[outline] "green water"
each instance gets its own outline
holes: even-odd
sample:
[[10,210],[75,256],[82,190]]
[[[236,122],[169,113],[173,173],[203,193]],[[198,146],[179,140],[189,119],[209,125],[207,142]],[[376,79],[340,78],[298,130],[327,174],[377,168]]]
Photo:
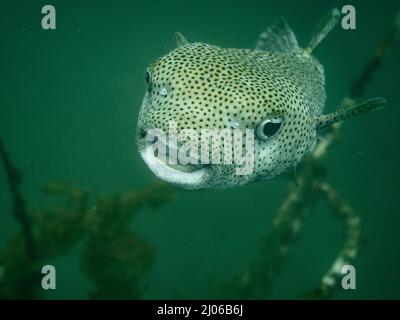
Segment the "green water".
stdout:
[[[225,47],[253,47],[259,33],[280,15],[286,17],[302,45],[306,44],[317,21],[333,6],[341,7],[349,1],[203,1],[50,1],[57,11],[57,29],[45,31],[41,27],[41,9],[48,1],[16,1],[1,2],[0,36],[0,133],[13,161],[23,173],[23,192],[28,202],[37,207],[42,205],[41,185],[47,181],[66,180],[95,194],[112,194],[120,191],[140,189],[153,183],[156,179],[140,158],[133,141],[139,108],[145,91],[144,72],[148,64],[175,47],[174,31],[181,31],[189,41],[201,41]],[[132,228],[156,248],[154,264],[141,281],[144,286],[143,297],[151,299],[176,298],[209,298],[207,283],[211,280],[223,280],[246,267],[257,255],[261,236],[270,225],[275,213],[286,194],[290,179],[280,178],[231,190],[174,191],[174,199],[157,210],[143,208],[135,218]],[[331,148],[324,162],[328,168],[328,180],[362,217],[362,243],[355,265],[357,272],[357,290],[338,290],[334,297],[347,299],[400,298],[400,282],[398,276],[400,265],[399,165],[400,47],[397,42],[388,52],[381,67],[367,88],[366,97],[381,96],[389,101],[384,109],[346,122],[341,133],[340,143]],[[399,1],[351,1],[357,11],[357,29],[345,31],[338,26],[320,46],[316,55],[326,69],[327,111],[333,110],[347,92],[352,81],[368,61],[400,7]],[[343,240],[343,229],[324,204],[319,204],[310,213],[299,240],[291,249],[290,258],[275,282],[270,298],[295,298],[314,287],[333,260]],[[82,244],[78,244],[71,253],[48,262],[57,268],[57,290],[46,292],[46,297],[55,299],[85,298],[91,283],[81,272],[79,257]],[[0,247],[5,246],[7,242],[20,228],[11,215],[11,201],[4,172],[0,169]]]

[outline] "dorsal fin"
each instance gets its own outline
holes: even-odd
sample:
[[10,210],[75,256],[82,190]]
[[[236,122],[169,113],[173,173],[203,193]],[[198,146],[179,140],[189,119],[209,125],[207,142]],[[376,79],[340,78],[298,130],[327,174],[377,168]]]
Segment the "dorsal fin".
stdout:
[[177,45],[178,48],[187,44],[188,44],[188,42],[184,36],[179,32],[175,32],[175,36]]
[[261,33],[256,43],[255,49],[260,50],[270,51],[277,52],[284,52],[288,53],[298,51],[299,49],[298,43],[296,37],[284,18],[278,18],[271,26]]
[[377,98],[373,98],[363,102],[357,105],[346,108],[329,114],[323,115],[318,116],[316,120],[316,126],[317,130],[323,128],[332,124],[354,116],[362,114],[381,107],[386,103],[385,99],[379,97]]
[[311,54],[319,44],[333,28],[339,21],[341,16],[339,10],[336,8],[330,10],[326,16],[322,19],[315,30],[313,35],[309,44],[305,50],[307,53]]

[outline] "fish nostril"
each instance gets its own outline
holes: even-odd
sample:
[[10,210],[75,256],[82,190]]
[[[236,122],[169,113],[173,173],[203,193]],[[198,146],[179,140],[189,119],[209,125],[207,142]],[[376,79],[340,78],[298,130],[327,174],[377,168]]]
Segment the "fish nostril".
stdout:
[[141,139],[145,139],[146,135],[146,130],[144,128],[140,127],[138,130],[138,138]]

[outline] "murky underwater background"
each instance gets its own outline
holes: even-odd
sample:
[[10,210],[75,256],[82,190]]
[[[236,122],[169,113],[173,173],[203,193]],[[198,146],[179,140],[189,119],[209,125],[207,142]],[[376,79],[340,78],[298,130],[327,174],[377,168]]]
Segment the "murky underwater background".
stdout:
[[[139,157],[133,141],[138,112],[145,91],[144,72],[148,64],[175,47],[174,31],[181,31],[189,41],[201,41],[225,47],[253,47],[259,33],[278,17],[285,16],[302,46],[307,43],[317,22],[333,6],[354,5],[357,11],[357,29],[345,31],[338,26],[320,46],[316,55],[325,68],[327,87],[327,111],[333,110],[348,91],[351,82],[366,64],[400,9],[399,1],[260,1],[229,0],[219,1],[18,1],[2,2],[0,25],[0,133],[14,163],[23,173],[23,193],[30,205],[41,208],[44,200],[40,188],[44,182],[65,180],[89,191],[94,196],[144,188],[157,181]],[[190,192],[173,188],[173,199],[156,210],[146,207],[141,209],[133,219],[130,227],[156,249],[152,266],[139,282],[143,285],[142,299],[182,298],[209,298],[208,283],[215,281],[224,281],[247,266],[258,253],[260,237],[268,228],[291,183],[290,177],[283,177],[231,190],[210,190]],[[340,143],[331,148],[325,162],[329,170],[328,180],[362,217],[362,244],[355,265],[357,272],[357,290],[338,290],[335,297],[345,299],[400,298],[400,220],[399,207],[400,177],[400,131],[399,127],[400,111],[400,46],[398,42],[388,52],[367,90],[366,97],[383,96],[388,102],[384,109],[347,121],[343,127]],[[283,271],[275,282],[269,298],[295,298],[313,288],[334,259],[343,239],[343,228],[322,202],[313,209]],[[48,261],[57,268],[57,290],[46,292],[45,297],[60,299],[85,299],[92,283],[81,271],[80,253],[84,244],[84,239],[67,254]],[[0,169],[0,249],[21,229],[11,214],[11,200],[4,172]],[[57,29],[52,31],[41,30],[41,7],[46,4],[55,5],[57,12]]]

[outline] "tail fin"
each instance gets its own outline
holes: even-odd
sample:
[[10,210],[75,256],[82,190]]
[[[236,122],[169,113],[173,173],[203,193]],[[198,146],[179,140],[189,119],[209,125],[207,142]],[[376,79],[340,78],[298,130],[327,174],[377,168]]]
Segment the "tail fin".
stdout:
[[363,102],[360,104],[325,115],[321,115],[317,117],[316,126],[317,129],[321,129],[332,124],[345,119],[350,118],[357,115],[363,114],[369,111],[382,107],[386,103],[385,99],[379,97],[377,98],[373,98]]
[[327,15],[323,18],[315,30],[311,40],[309,44],[305,50],[307,53],[311,54],[319,44],[333,28],[339,21],[341,16],[339,10],[335,8],[329,11]]

